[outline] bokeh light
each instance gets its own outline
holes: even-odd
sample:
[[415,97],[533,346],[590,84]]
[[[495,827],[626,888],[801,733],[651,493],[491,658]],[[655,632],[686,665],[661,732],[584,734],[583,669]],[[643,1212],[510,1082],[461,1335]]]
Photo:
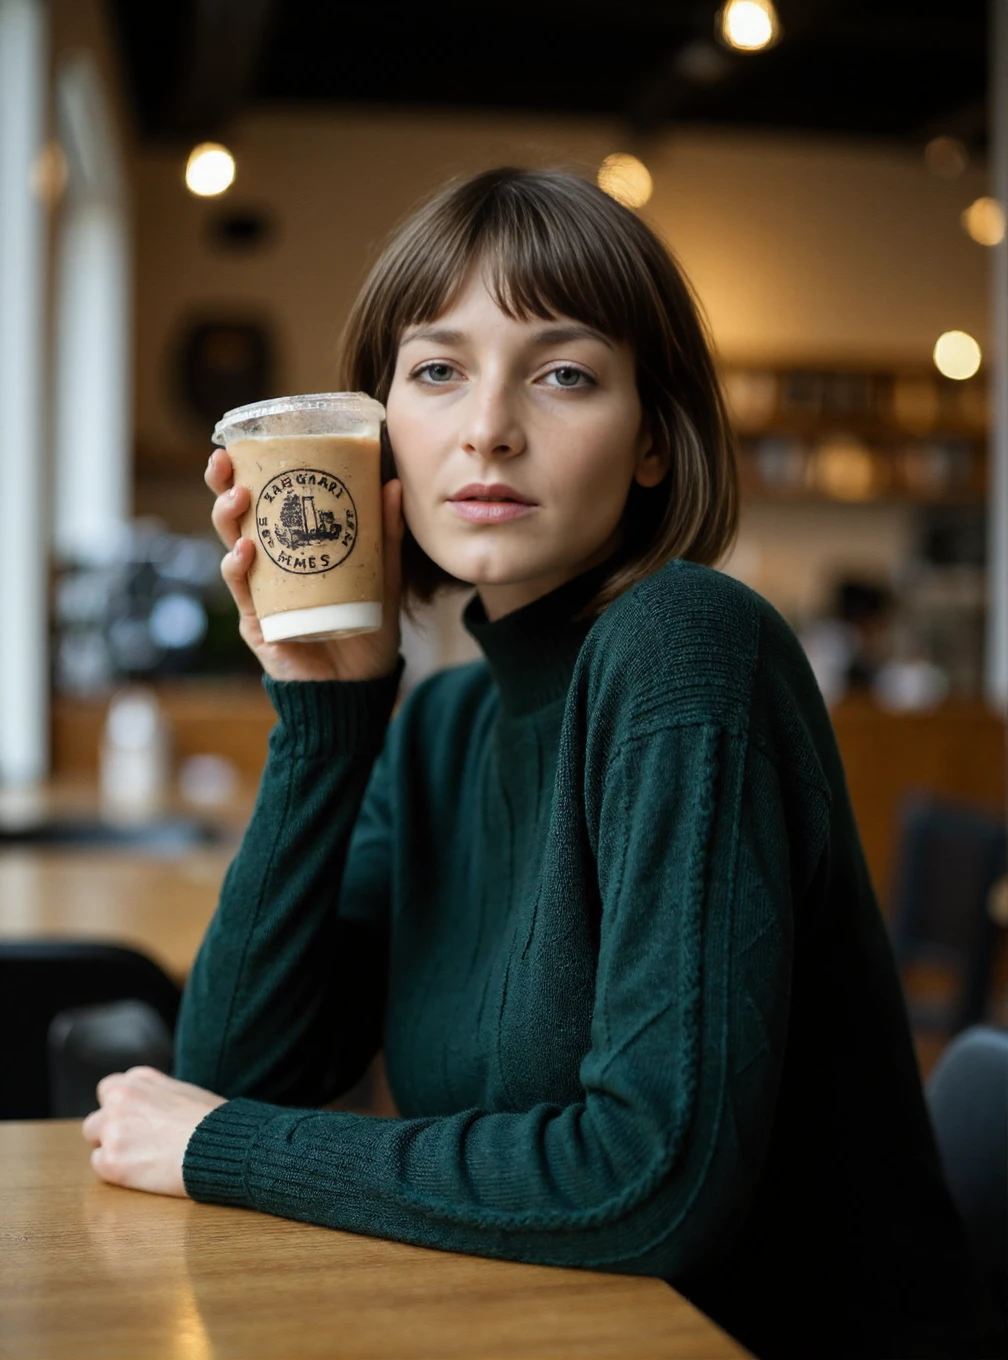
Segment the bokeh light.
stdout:
[[605,158],[599,170],[597,180],[600,187],[608,194],[633,210],[642,207],[651,197],[653,190],[652,177],[646,166],[634,155],[623,153],[614,153]]
[[50,210],[59,202],[67,186],[69,174],[68,162],[62,146],[57,140],[49,140],[40,150],[31,168],[30,177],[30,186],[32,190]]
[[864,501],[870,499],[880,490],[881,466],[866,445],[852,436],[837,434],[823,441],[816,450],[810,468],[810,478],[817,490],[831,498],[844,501]]
[[982,357],[980,346],[972,336],[962,331],[950,331],[942,334],[935,345],[933,355],[935,365],[944,376],[951,379],[962,380],[972,377],[979,369]]
[[216,196],[227,190],[235,178],[236,168],[234,156],[221,144],[207,142],[196,146],[189,155],[185,173],[185,182],[190,191],[197,196]]
[[773,4],[766,0],[730,0],[723,7],[718,17],[719,34],[723,42],[740,51],[759,51],[767,48],[780,39],[781,26]]
[[966,169],[969,159],[967,148],[959,139],[948,136],[938,136],[929,141],[925,148],[924,154],[927,167],[930,172],[942,178],[956,178]]
[[1006,218],[1004,206],[995,198],[985,196],[976,199],[961,215],[961,222],[968,235],[979,244],[992,247],[1001,243],[1005,236],[1006,228]]

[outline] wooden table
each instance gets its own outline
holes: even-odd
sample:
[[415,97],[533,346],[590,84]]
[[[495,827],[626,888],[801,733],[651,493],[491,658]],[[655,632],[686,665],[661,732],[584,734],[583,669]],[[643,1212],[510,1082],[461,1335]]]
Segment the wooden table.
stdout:
[[158,857],[129,850],[102,851],[94,850],[19,848],[0,851],[0,939],[82,939],[127,945],[144,952],[182,985],[216,906],[220,884],[235,847],[190,851],[174,857]]
[[[95,847],[33,843],[0,847],[0,940],[36,939],[85,940],[126,945],[147,954],[182,986],[216,907],[221,882],[252,809],[256,785],[244,783],[226,809],[208,813],[176,801],[165,809],[165,815],[201,818],[216,826],[223,838],[219,843],[176,853],[157,853],[131,846]],[[98,790],[93,778],[56,779],[38,791],[22,794],[0,789],[0,820],[11,826],[47,818],[91,819],[99,815]]]
[[747,1354],[667,1285],[657,1280],[530,1266],[427,1250],[305,1225],[240,1210],[117,1190],[96,1180],[76,1120],[42,1123],[0,1123],[0,1355],[3,1360],[242,1360],[352,1357],[356,1360],[475,1360],[524,1357],[713,1360]]

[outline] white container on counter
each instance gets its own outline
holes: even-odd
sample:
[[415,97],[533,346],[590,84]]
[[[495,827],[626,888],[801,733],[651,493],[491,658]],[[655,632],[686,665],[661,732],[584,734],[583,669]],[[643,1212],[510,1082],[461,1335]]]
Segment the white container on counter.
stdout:
[[170,737],[167,723],[153,691],[139,686],[118,691],[110,701],[100,750],[99,773],[101,813],[109,821],[137,823],[151,821],[164,813],[170,789],[171,771]]

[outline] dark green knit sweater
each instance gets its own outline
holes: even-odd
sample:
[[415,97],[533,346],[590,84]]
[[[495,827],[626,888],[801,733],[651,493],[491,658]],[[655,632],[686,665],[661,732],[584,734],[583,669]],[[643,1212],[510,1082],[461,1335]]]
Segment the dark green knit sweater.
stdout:
[[[178,1030],[176,1075],[230,1098],[196,1129],[185,1155],[184,1180],[192,1197],[459,1252],[668,1278],[760,1356],[963,1354],[967,1285],[962,1234],[941,1179],[893,960],[865,866],[828,715],[793,632],[761,596],[714,570],[676,561],[621,596],[592,627],[570,621],[606,571],[599,567],[492,624],[475,596],[463,616],[487,660],[442,672],[416,687],[389,726],[400,672],[374,682],[266,684],[279,715],[257,804],[186,989]],[[352,1085],[380,1047],[401,1119],[315,1109]]]

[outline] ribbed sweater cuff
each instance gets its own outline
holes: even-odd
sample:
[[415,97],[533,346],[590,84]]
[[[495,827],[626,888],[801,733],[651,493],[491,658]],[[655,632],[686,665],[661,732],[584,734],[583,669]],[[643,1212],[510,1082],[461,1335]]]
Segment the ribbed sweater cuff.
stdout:
[[249,1154],[262,1128],[278,1116],[291,1114],[289,1108],[238,1097],[219,1106],[203,1119],[191,1136],[184,1155],[183,1178],[187,1192],[193,1200],[254,1208],[255,1204],[247,1186],[246,1170]]
[[383,743],[405,664],[403,656],[399,655],[395,668],[390,674],[374,679],[354,681],[277,681],[263,675],[263,685],[280,720],[280,730],[275,736],[298,755],[308,757],[378,749]]

